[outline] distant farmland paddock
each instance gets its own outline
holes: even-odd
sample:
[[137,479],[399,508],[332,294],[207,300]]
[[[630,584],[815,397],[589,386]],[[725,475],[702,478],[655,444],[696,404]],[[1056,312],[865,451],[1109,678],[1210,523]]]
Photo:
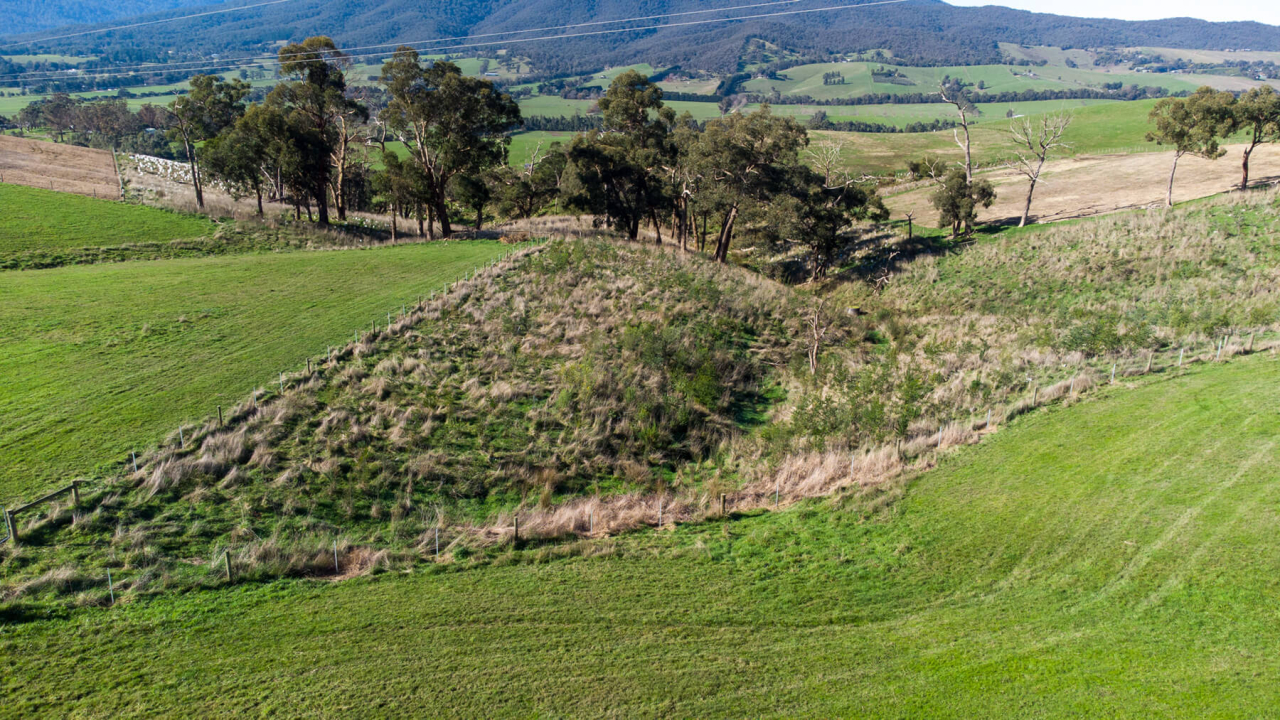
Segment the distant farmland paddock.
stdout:
[[[1052,161],[1048,164],[1037,188],[1031,216],[1043,222],[1099,215],[1127,209],[1163,206],[1172,159],[1171,152],[1132,155],[1086,156]],[[1175,202],[1185,202],[1229,191],[1241,180],[1241,145],[1227,146],[1228,154],[1215,162],[1191,156],[1185,157],[1180,161],[1174,195]],[[1014,171],[1002,169],[980,175],[995,185],[998,196],[995,206],[978,211],[982,222],[1007,221],[1021,217],[1028,181]],[[896,218],[913,209],[918,221],[935,225],[938,214],[929,201],[933,187],[923,187],[888,199],[887,203]],[[1280,182],[1280,148],[1264,144],[1255,151],[1252,159],[1251,185]]]
[[107,151],[22,138],[0,135],[0,178],[5,182],[110,199],[120,199],[119,181],[111,152]]

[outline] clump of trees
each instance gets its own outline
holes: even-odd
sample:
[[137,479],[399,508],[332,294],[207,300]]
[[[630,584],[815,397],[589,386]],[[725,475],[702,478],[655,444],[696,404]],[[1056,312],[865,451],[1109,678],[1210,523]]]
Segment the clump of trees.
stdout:
[[47,98],[35,101],[20,110],[6,125],[22,133],[26,133],[42,127],[48,129],[56,140],[82,146],[142,153],[172,159],[176,157],[163,133],[156,130],[166,128],[165,109],[146,103],[135,112],[129,109],[125,97],[85,99],[60,93]]
[[356,210],[389,213],[393,239],[413,220],[421,237],[451,236],[460,217],[479,231],[491,215],[522,219],[546,212],[586,214],[631,239],[674,240],[682,249],[702,251],[725,263],[740,238],[806,249],[813,276],[825,274],[856,234],[856,222],[888,218],[873,184],[837,169],[836,156],[818,172],[808,163],[810,138],[805,128],[792,118],[775,116],[768,107],[743,115],[738,97],[725,97],[724,116],[703,124],[666,106],[663,92],[652,80],[636,72],[621,73],[598,98],[599,115],[572,128],[581,132],[566,144],[537,145],[518,167],[508,164],[510,134],[523,124],[518,104],[490,80],[465,76],[457,65],[445,60],[428,61],[411,48],[400,47],[380,70],[381,92],[347,87],[351,61],[328,37],[313,37],[278,50],[282,82],[254,102],[250,86],[242,80],[202,74],[191,79],[190,91],[164,107],[129,113],[122,99],[85,106],[76,117],[77,101],[61,95],[39,105],[39,122],[61,134],[87,127],[105,134],[116,125],[157,127],[188,164],[198,206],[205,207],[205,189],[212,181],[236,199],[254,198],[259,216],[269,201],[293,205],[293,216],[327,224]]
[[1155,126],[1146,136],[1147,141],[1170,147],[1174,150],[1166,200],[1167,206],[1173,206],[1173,192],[1179,161],[1188,154],[1215,161],[1225,155],[1220,142],[1241,132],[1245,133],[1245,146],[1243,152],[1241,190],[1247,189],[1249,181],[1249,165],[1252,154],[1261,144],[1280,140],[1280,96],[1270,85],[1251,90],[1239,97],[1204,86],[1188,97],[1163,99],[1152,110],[1148,120]]
[[603,132],[577,136],[567,149],[567,168],[561,196],[569,208],[590,214],[635,240],[646,221],[661,244],[663,226],[670,227],[678,245],[688,250],[691,240],[703,251],[715,229],[710,252],[716,260],[726,263],[736,238],[746,232],[772,243],[797,242],[808,247],[814,276],[827,272],[845,233],[856,219],[886,219],[887,213],[873,189],[846,175],[821,175],[802,160],[802,152],[810,142],[805,128],[791,118],[775,116],[767,106],[751,114],[732,113],[699,126],[688,114],[679,117],[662,103],[662,90],[637,72],[619,74],[599,103],[605,120]]

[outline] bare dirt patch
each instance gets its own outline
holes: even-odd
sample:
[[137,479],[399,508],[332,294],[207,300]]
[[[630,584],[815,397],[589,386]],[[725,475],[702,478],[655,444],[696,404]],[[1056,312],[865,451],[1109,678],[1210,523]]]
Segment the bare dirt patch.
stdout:
[[[1147,153],[1133,155],[1087,156],[1050,162],[1037,187],[1032,216],[1038,223],[1101,215],[1131,209],[1164,206],[1173,153]],[[1226,156],[1214,162],[1185,156],[1180,163],[1174,193],[1174,202],[1184,202],[1224,192],[1238,184],[1241,177],[1242,146],[1229,146]],[[996,186],[998,200],[990,209],[980,211],[979,218],[982,222],[1015,222],[1021,217],[1028,180],[1011,170],[1002,169],[979,174]],[[918,221],[936,225],[938,215],[928,200],[935,189],[926,186],[886,199],[895,217],[914,209]],[[1280,147],[1265,145],[1256,149],[1251,162],[1251,185],[1280,184]]]
[[0,176],[5,182],[110,199],[120,199],[119,182],[111,152],[95,149],[0,135]]

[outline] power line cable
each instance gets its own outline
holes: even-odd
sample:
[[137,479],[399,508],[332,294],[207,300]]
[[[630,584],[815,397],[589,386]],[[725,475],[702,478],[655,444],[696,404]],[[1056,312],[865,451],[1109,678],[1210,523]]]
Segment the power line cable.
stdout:
[[[522,38],[424,48],[420,49],[433,52],[511,44],[538,42],[633,32],[645,32],[671,28],[684,27],[825,12],[898,4],[908,0],[880,0],[875,2],[835,6],[722,18],[681,22],[638,28],[624,28],[562,34],[533,38]],[[190,72],[216,70],[222,71],[253,67],[242,60],[230,61],[183,70]],[[345,55],[346,59],[391,56],[394,50],[368,53],[350,53]],[[116,77],[136,73],[116,73],[112,72],[87,76],[93,78]],[[265,67],[281,64],[278,60],[256,60]],[[433,41],[427,40],[399,44],[402,48]]]
[[[761,7],[795,4],[804,0],[772,0],[774,1],[718,8],[696,10],[611,20],[605,20],[546,27],[437,38],[429,40],[359,46],[342,49],[348,53],[355,51],[382,48],[393,48],[403,45],[411,45],[462,40],[469,40],[506,35],[569,29],[584,27],[647,21],[666,18],[721,12],[730,12]],[[134,70],[145,71],[151,68],[166,68],[179,69],[185,65],[206,64],[209,60],[198,60],[175,63],[150,63],[131,66],[118,66],[112,69],[115,72],[126,72]],[[260,55],[255,57],[239,58],[228,58],[227,62],[252,62],[259,59],[275,61],[276,55]],[[321,52],[299,53],[293,57],[301,58]],[[45,71],[49,77],[57,77],[62,71]],[[15,77],[24,74],[20,73],[12,73],[1,77]],[[42,73],[30,73],[26,76],[34,75],[38,76]]]
[[171,18],[168,18],[97,29],[36,39],[15,43],[0,45],[0,49],[53,40],[57,40],[116,31],[116,30],[129,29],[214,15],[236,12],[248,9],[291,2],[296,0],[268,0],[270,1],[254,4],[204,12]]

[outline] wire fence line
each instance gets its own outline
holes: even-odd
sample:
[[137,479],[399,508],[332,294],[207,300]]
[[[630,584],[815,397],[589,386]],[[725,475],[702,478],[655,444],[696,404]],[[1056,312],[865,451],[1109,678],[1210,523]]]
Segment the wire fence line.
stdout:
[[[22,513],[52,502],[68,494],[73,495],[73,505],[80,506],[80,490],[99,490],[107,488],[108,479],[87,480],[77,478],[66,486],[31,501],[19,504],[11,508],[1,508],[4,522],[4,535],[0,537],[0,545],[11,542],[16,546],[20,541],[17,516]],[[443,291],[435,290],[416,296],[416,301],[407,301],[386,315],[386,328],[425,308],[427,303],[434,301],[438,292],[448,293],[461,283],[473,281],[483,269],[491,269],[523,252],[533,251],[545,244],[545,239],[521,242],[519,247],[495,257],[483,266],[478,265],[469,273],[445,286]],[[119,463],[123,471],[137,473],[146,465],[145,456],[140,467],[137,451],[130,451],[128,456]],[[378,319],[374,319],[370,329],[356,330],[350,344],[360,343],[362,331],[374,336],[378,331]],[[181,423],[177,429],[179,449],[185,449],[187,440],[184,431],[191,423]],[[223,406],[218,405],[209,417],[209,423],[216,415],[218,427],[224,426]],[[287,386],[286,375],[294,375],[281,370],[278,374],[277,392],[283,392]],[[330,345],[322,357],[326,360],[333,356],[335,348],[343,347]],[[302,360],[307,370],[311,370],[313,360],[318,356],[308,356]],[[259,395],[257,389],[250,394],[250,402],[257,405]]]

